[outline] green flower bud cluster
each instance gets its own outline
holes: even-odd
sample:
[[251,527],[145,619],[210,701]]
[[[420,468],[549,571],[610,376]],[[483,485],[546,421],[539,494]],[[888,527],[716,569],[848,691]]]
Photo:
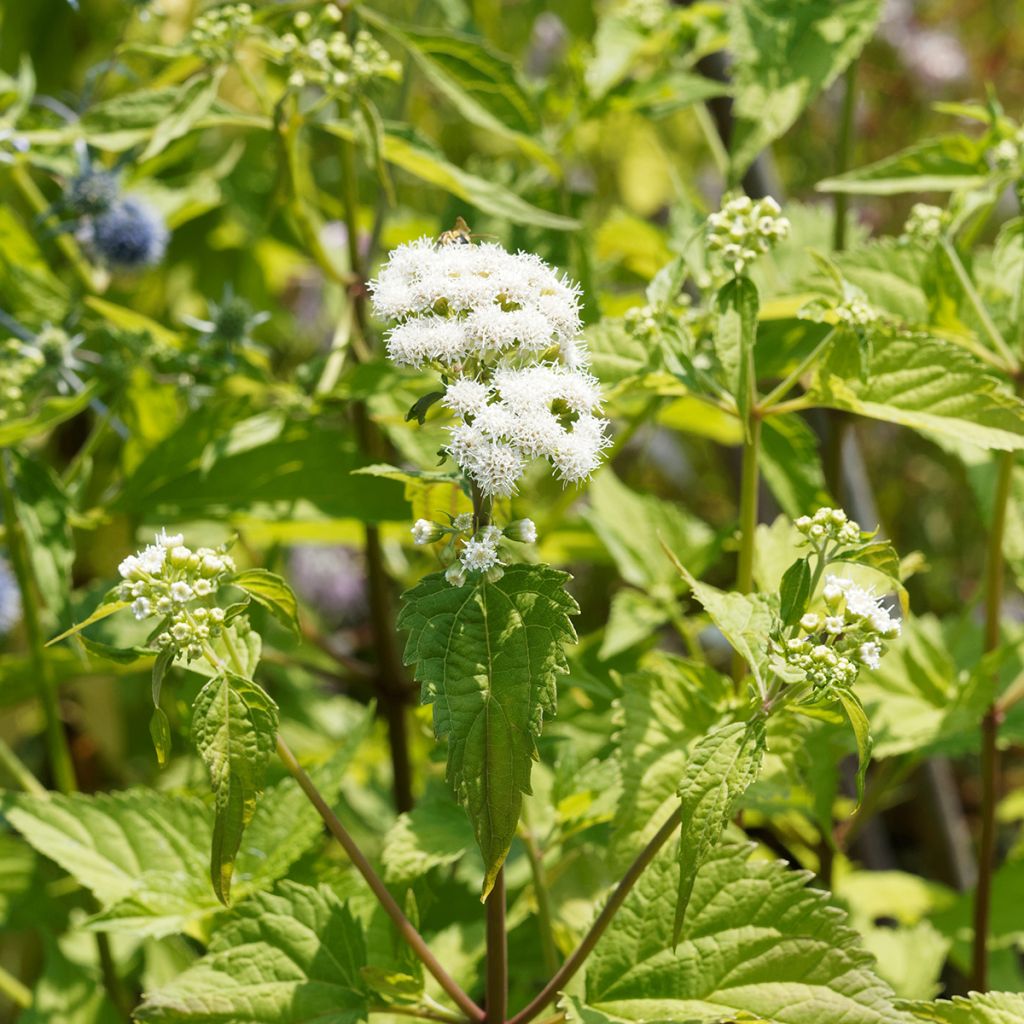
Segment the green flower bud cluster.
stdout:
[[253,12],[250,3],[233,3],[212,9],[198,16],[192,26],[189,43],[199,55],[207,60],[223,62],[232,59],[237,45],[253,32]]
[[282,34],[271,47],[272,57],[289,68],[288,84],[297,89],[311,85],[320,87],[329,92],[350,92],[368,80],[376,78],[400,79],[402,71],[401,63],[391,58],[377,40],[365,30],[359,30],[353,40],[334,27],[342,20],[342,12],[336,4],[328,3],[315,18],[309,11],[299,11],[292,20],[293,30]]
[[916,242],[928,244],[933,243],[939,239],[951,219],[948,211],[939,206],[923,203],[915,203],[911,209],[898,240],[904,245]]
[[439,554],[446,568],[445,577],[454,586],[463,586],[471,574],[483,575],[491,582],[496,582],[505,574],[499,559],[499,544],[505,539],[521,543],[535,543],[537,538],[536,526],[531,519],[515,520],[503,528],[493,525],[489,525],[473,533],[473,514],[465,513],[451,518],[450,525],[446,526],[424,519],[417,520],[411,530],[416,545],[425,545],[447,538],[448,542]]
[[783,660],[789,670],[787,675],[801,677],[811,684],[812,700],[835,698],[838,692],[851,688],[862,667],[877,668],[886,649],[886,642],[899,636],[901,624],[871,591],[859,586],[850,579],[829,575],[821,594],[825,607],[823,613],[809,611],[800,620],[797,635],[784,640],[772,639],[772,653]]
[[162,531],[155,536],[155,543],[124,559],[118,567],[123,581],[118,588],[118,597],[131,603],[130,609],[138,621],[159,617],[160,622],[150,641],[159,649],[183,653],[190,660],[202,656],[204,644],[218,636],[225,621],[225,610],[216,604],[217,591],[235,571],[235,563],[224,551],[203,547],[193,550],[185,546],[183,535]]
[[14,420],[25,414],[29,402],[32,385],[46,366],[46,359],[39,349],[25,345],[17,339],[9,339],[0,343],[0,424]]
[[820,548],[826,544],[832,542],[842,545],[861,543],[865,536],[858,523],[848,518],[845,511],[824,507],[818,509],[813,516],[802,516],[795,520],[794,526],[816,547]]
[[711,253],[724,268],[735,275],[740,275],[760,256],[768,252],[790,233],[790,221],[782,215],[780,205],[770,196],[755,201],[744,195],[728,201],[721,211],[711,214],[707,220],[706,243]]

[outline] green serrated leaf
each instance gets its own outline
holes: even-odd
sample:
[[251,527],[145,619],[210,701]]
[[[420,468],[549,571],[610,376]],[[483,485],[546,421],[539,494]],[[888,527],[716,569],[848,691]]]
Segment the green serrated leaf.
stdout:
[[760,690],[764,688],[764,679],[768,658],[769,639],[776,626],[778,616],[767,597],[760,594],[729,593],[697,580],[670,552],[677,570],[689,584],[693,594],[732,647],[746,662]]
[[726,725],[702,737],[692,748],[679,789],[682,806],[682,826],[679,843],[680,871],[672,943],[677,945],[684,925],[688,906],[697,874],[720,839],[740,799],[759,774],[765,751],[764,722],[760,719],[747,723],[739,722]]
[[628,863],[675,809],[679,782],[687,764],[688,752],[702,735],[716,727],[722,720],[732,693],[732,681],[707,666],[658,652],[645,661],[643,670],[623,678],[616,758],[623,783],[613,822],[613,852],[617,863]]
[[985,448],[1012,450],[1024,449],[1024,405],[972,355],[954,345],[931,338],[877,337],[873,345],[866,379],[860,379],[857,353],[834,347],[820,368],[809,396],[815,403],[922,431],[947,436]]
[[262,568],[256,568],[241,572],[230,579],[231,585],[245,591],[251,598],[271,612],[280,622],[297,636],[301,633],[298,615],[298,604],[294,593],[288,584],[281,576]]
[[366,966],[366,950],[362,931],[347,906],[326,885],[316,889],[286,881],[273,893],[263,893],[239,907],[230,921],[215,933],[205,956],[157,991],[149,993],[134,1014],[139,1021],[188,1022],[199,1024],[325,1024],[355,1024],[366,1019],[369,996],[360,971]]
[[557,675],[567,671],[564,646],[577,640],[570,618],[579,608],[564,588],[569,575],[546,566],[512,565],[496,584],[482,580],[459,588],[450,586],[441,574],[431,574],[405,594],[397,626],[410,632],[405,654],[405,663],[415,665],[424,703],[432,704],[436,736],[448,739],[447,779],[470,817],[486,868],[482,895],[485,899],[507,854],[519,822],[523,794],[530,792],[530,774],[544,715],[555,713]]
[[919,1001],[903,1003],[902,1006],[910,1012],[916,1020],[931,1022],[935,1024],[1017,1024],[1024,1019],[1024,993],[992,992],[982,993],[974,992],[968,997],[955,996],[952,1000]]
[[688,513],[676,503],[665,501],[652,495],[638,493],[624,484],[611,468],[606,467],[594,475],[589,488],[590,505],[584,515],[614,560],[619,572],[625,581],[646,590],[658,584],[679,584],[676,573],[661,545],[666,544],[699,573],[711,563],[716,553],[715,537],[712,529],[700,519]]
[[428,796],[419,802],[412,811],[401,815],[388,832],[383,845],[383,861],[387,879],[393,882],[409,882],[425,874],[432,868],[452,863],[462,857],[473,844],[474,833],[463,811],[446,792],[432,796],[428,791]]
[[193,737],[199,753],[207,767],[215,799],[215,818],[211,849],[210,874],[215,893],[223,903],[228,904],[233,869],[243,832],[255,813],[258,798],[262,792],[266,765],[275,744],[278,718],[277,706],[258,685],[248,680],[221,675],[214,678],[203,687],[193,705]]
[[892,990],[874,974],[872,958],[861,948],[859,937],[824,894],[806,888],[810,873],[789,870],[782,863],[749,860],[750,847],[732,845],[714,849],[696,877],[680,942],[673,953],[673,920],[664,910],[676,889],[677,851],[668,847],[649,866],[599,942],[587,966],[585,1006],[618,1021],[696,1021],[702,1024],[751,1018],[779,1024],[817,1024],[840,1020],[845,1024],[908,1024],[907,1015],[894,1007]]
[[730,38],[733,55],[734,115],[736,119],[732,139],[731,178],[738,181],[762,149],[785,133],[821,91],[829,86],[870,39],[883,6],[880,0],[749,0],[740,0],[730,6]]

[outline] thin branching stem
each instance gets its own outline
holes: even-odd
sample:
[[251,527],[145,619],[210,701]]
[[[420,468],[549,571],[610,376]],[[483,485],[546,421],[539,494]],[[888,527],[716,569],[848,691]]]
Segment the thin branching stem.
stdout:
[[483,1010],[470,998],[447,972],[431,951],[423,938],[403,912],[355,841],[299,763],[283,739],[277,736],[277,752],[282,762],[318,812],[329,830],[343,848],[374,894],[383,909],[392,920],[401,936],[451,999],[472,1021],[481,1022],[486,1018]]
[[[992,878],[995,867],[996,815],[999,763],[997,743],[1001,712],[998,702],[992,702],[983,719],[981,733],[981,832],[979,850],[978,875],[974,908],[974,941],[972,957],[972,983],[977,991],[986,991],[988,986],[988,937],[991,910]],[[1003,542],[1016,457],[1013,451],[1001,453],[998,458],[996,490],[988,542],[988,557],[985,586],[985,617],[984,648],[987,653],[999,647],[1004,580]]]
[[662,847],[678,830],[682,821],[682,809],[680,805],[673,813],[634,860],[590,929],[579,945],[539,993],[526,1007],[511,1018],[507,1024],[527,1024],[539,1015],[558,995],[583,965],[623,904],[633,887]]

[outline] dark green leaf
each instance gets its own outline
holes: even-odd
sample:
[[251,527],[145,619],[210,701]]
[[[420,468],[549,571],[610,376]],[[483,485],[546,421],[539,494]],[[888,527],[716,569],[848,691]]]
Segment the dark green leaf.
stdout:
[[263,786],[266,766],[276,740],[278,714],[276,705],[260,687],[248,680],[218,676],[209,681],[199,693],[193,706],[193,737],[200,755],[207,766],[215,798],[215,820],[212,841],[210,872],[213,887],[219,899],[226,904],[229,900],[232,872],[244,829],[252,819]]
[[241,572],[231,578],[231,585],[245,591],[251,598],[271,612],[285,627],[290,629],[297,637],[301,632],[298,617],[298,605],[294,592],[282,577],[263,568],[256,568]]
[[544,716],[555,712],[557,676],[567,670],[564,647],[577,639],[569,618],[578,608],[564,588],[569,575],[545,566],[512,565],[496,584],[482,580],[459,588],[449,585],[441,574],[430,575],[405,594],[397,626],[410,632],[404,660],[416,666],[416,677],[422,684],[422,700],[433,705],[436,736],[448,739],[447,779],[469,816],[486,865],[482,896],[488,895],[518,828],[523,794],[531,792],[530,775]]
[[812,577],[808,556],[793,563],[783,575],[780,587],[780,614],[783,625],[789,626],[799,621],[805,610],[810,597]]

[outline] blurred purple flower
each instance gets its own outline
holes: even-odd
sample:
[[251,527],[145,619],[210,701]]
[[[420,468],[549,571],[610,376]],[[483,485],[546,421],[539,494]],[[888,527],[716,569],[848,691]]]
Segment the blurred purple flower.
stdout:
[[16,580],[6,560],[0,557],[0,637],[6,636],[17,625],[21,618],[22,610],[20,594]]
[[307,603],[318,611],[326,623],[336,628],[358,624],[366,618],[368,607],[365,573],[362,557],[355,549],[344,546],[300,546],[291,549],[288,557],[291,580],[297,592]]

